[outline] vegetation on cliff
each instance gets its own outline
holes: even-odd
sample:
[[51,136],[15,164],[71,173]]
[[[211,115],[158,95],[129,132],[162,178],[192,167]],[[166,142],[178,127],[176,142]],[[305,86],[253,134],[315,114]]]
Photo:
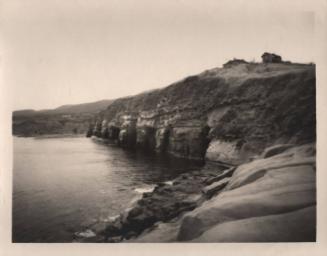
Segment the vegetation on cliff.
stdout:
[[[167,87],[133,96],[115,100],[108,108],[100,113],[89,134],[114,140],[123,145],[127,143],[127,146],[146,145],[152,150],[166,151],[175,155],[190,158],[203,159],[210,140],[215,149],[209,148],[208,160],[220,160],[218,143],[227,143],[236,159],[246,161],[259,154],[266,147],[282,143],[305,143],[315,141],[315,65],[284,63],[250,63],[237,61],[230,63],[223,68],[217,68],[205,71],[197,75],[188,77]],[[230,162],[235,163],[231,156]]]

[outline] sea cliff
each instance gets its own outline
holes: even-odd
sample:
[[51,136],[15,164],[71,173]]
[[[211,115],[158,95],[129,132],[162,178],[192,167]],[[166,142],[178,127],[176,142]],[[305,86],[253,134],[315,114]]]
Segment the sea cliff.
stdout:
[[251,63],[237,60],[226,63],[223,68],[215,68],[181,80],[165,88],[115,100],[107,109],[100,112],[95,118],[86,136],[94,136],[114,141],[123,147],[171,154],[180,157],[205,161],[202,171],[184,174],[169,184],[157,184],[153,192],[144,193],[142,198],[132,207],[107,223],[94,223],[87,228],[95,234],[85,239],[77,232],[75,240],[88,242],[265,242],[315,241],[316,217],[316,180],[315,148],[316,134],[315,91],[315,65],[310,64],[276,63]]
[[249,63],[243,60],[231,60],[219,68],[210,69],[199,74],[187,77],[166,87],[119,99],[75,106],[65,106],[51,111],[18,111],[13,114],[13,134],[24,136],[37,136],[41,134],[61,134],[84,133],[88,136],[112,141],[127,149],[142,150],[202,161],[204,165],[202,170],[183,174],[169,183],[157,184],[152,192],[145,193],[133,206],[107,222],[96,222],[88,225],[87,229],[75,233],[75,240],[82,242],[269,242],[315,241],[316,217],[316,163],[315,159],[316,125],[316,108],[315,65],[285,62]]
[[248,63],[230,62],[222,68],[217,68],[205,71],[197,75],[188,77],[165,88],[115,100],[106,110],[100,112],[88,132],[88,136],[95,136],[116,141],[121,146],[129,148],[137,148],[160,152],[164,152],[185,158],[224,162],[232,164],[238,164],[246,162],[258,156],[265,148],[280,144],[300,144],[315,141],[315,65],[311,65],[284,63]]

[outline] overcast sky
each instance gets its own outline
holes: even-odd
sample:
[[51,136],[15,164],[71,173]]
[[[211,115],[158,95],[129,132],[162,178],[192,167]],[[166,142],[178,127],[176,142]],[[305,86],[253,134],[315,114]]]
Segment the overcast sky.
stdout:
[[127,1],[45,0],[34,0],[22,1],[12,0],[5,3],[2,10],[4,37],[4,80],[8,89],[13,92],[13,109],[33,108],[38,109],[51,108],[66,104],[89,102],[104,99],[111,99],[165,86],[186,76],[202,72],[203,70],[219,66],[233,57],[259,61],[262,53],[266,51],[276,52],[285,59],[300,62],[314,62],[314,14],[302,6],[297,6],[294,0],[293,5],[282,8],[275,4],[268,5],[266,1],[192,1],[170,0],[160,1],[148,0]]

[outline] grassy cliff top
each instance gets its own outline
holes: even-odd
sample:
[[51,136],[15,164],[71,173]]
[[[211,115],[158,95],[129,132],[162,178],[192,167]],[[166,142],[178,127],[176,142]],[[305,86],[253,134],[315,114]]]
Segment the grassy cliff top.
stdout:
[[244,64],[239,64],[226,68],[216,68],[205,71],[197,75],[187,77],[164,88],[151,91],[128,97],[116,99],[101,115],[108,120],[113,119],[118,113],[137,113],[141,111],[156,111],[160,110],[171,111],[177,110],[184,111],[190,111],[194,113],[192,117],[196,118],[200,117],[205,118],[204,114],[218,107],[246,100],[252,100],[257,97],[270,94],[274,94],[274,91],[287,90],[283,92],[287,94],[293,94],[292,90],[299,90],[294,83],[301,83],[305,80],[315,79],[315,65],[305,64],[279,63],[271,63],[267,64],[259,63],[248,63]]

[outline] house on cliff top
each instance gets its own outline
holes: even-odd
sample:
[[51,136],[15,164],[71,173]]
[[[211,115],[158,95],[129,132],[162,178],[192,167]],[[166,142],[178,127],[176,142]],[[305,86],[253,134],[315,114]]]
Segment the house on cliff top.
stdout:
[[273,53],[270,53],[266,52],[260,57],[262,58],[262,62],[265,63],[281,63],[282,61],[282,60],[281,56],[277,55]]

